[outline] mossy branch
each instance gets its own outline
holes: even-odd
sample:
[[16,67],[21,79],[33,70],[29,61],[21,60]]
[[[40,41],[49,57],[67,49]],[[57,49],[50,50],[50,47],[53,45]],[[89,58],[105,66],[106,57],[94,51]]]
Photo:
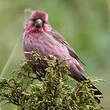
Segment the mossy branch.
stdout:
[[103,110],[103,107],[101,106],[95,101],[94,97],[94,91],[95,90],[91,89],[91,81],[89,80],[84,81],[80,83],[77,83],[75,88],[73,91],[73,87],[72,87],[66,83],[70,79],[68,74],[70,74],[69,71],[68,66],[66,63],[66,61],[58,62],[56,58],[54,56],[50,56],[51,58],[51,60],[46,59],[48,58],[41,59],[39,55],[35,53],[33,53],[34,56],[37,62],[36,65],[37,69],[36,73],[33,69],[32,64],[28,61],[24,61],[24,62],[17,71],[13,71],[12,77],[9,80],[5,79],[0,79],[0,101],[3,101],[11,103],[17,105],[19,110]]

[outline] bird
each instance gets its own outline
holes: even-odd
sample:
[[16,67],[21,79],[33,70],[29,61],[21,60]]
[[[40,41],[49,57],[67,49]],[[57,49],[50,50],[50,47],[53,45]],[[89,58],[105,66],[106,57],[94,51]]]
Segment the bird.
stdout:
[[[69,42],[65,41],[64,37],[51,27],[51,26],[48,22],[48,14],[46,12],[39,10],[33,10],[31,14],[25,25],[24,29],[23,38],[23,46],[24,54],[27,60],[30,60],[34,66],[35,60],[32,55],[33,54],[27,54],[29,52],[35,51],[37,53],[43,58],[46,56],[48,59],[49,57],[49,55],[54,55],[57,59],[59,61],[69,59],[67,63],[68,63],[69,66],[70,76],[76,80],[76,81],[81,82],[87,80],[87,79],[84,74],[84,70],[83,63],[80,59],[76,52],[74,50],[68,43]],[[93,84],[92,88],[97,90],[93,93],[96,95],[102,95],[102,94]],[[100,102],[100,101],[96,96],[95,98],[99,104]],[[25,53],[26,51],[27,53]]]

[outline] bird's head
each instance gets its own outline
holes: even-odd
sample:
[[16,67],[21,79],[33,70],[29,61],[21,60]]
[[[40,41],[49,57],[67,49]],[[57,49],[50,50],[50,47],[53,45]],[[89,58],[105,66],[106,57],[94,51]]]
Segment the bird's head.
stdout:
[[39,11],[32,11],[31,15],[26,24],[25,29],[25,30],[30,32],[31,33],[39,32],[48,31],[51,29],[50,25],[48,23],[48,14],[45,12],[41,11],[37,10]]

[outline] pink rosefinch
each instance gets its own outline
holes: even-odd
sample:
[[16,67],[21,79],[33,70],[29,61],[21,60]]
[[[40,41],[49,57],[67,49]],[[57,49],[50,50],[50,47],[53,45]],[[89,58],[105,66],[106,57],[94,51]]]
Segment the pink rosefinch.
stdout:
[[[67,61],[70,67],[71,77],[72,77],[76,80],[80,82],[86,80],[86,78],[83,73],[84,73],[84,70],[80,60],[76,53],[64,39],[60,34],[53,29],[52,28],[48,23],[48,14],[42,11],[33,11],[30,17],[25,26],[24,37],[23,35],[24,52],[30,52],[34,51],[38,53],[41,57],[42,59],[45,55],[48,59],[49,55],[54,55],[59,61],[62,60],[71,59]],[[35,62],[33,56],[25,53],[25,55],[27,59],[32,61],[33,64]],[[97,89],[97,91],[95,91],[95,95],[102,95],[102,93]],[[94,89],[96,89],[96,88],[97,87],[93,86]],[[99,101],[98,98],[97,100]]]

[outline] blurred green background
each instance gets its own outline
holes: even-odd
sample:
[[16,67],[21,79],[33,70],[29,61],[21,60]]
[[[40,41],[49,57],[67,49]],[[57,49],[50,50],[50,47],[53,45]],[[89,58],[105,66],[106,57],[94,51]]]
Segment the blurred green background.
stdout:
[[[0,0],[0,72],[4,73],[5,71],[6,76],[10,76],[8,72],[13,70],[14,67],[15,69],[19,61],[21,61],[23,56],[22,45],[22,38],[24,23],[27,18],[29,14],[25,9],[29,10],[29,8],[33,10],[42,10],[46,11],[49,15],[49,22],[52,26],[55,29],[65,37],[65,38],[78,54],[81,59],[85,62],[86,66],[85,68],[86,72],[86,76],[90,77],[94,77],[105,80],[105,82],[101,82],[97,84],[98,88],[102,91],[104,95],[104,100],[103,98],[102,103],[104,106],[105,110],[110,110],[110,56],[110,35],[109,37],[110,31],[110,0],[57,0]],[[4,105],[2,104],[0,109],[3,110],[13,110],[11,105]],[[11,52],[12,54],[10,60],[8,60],[10,56]],[[14,47],[14,51],[12,53],[12,51]]]

